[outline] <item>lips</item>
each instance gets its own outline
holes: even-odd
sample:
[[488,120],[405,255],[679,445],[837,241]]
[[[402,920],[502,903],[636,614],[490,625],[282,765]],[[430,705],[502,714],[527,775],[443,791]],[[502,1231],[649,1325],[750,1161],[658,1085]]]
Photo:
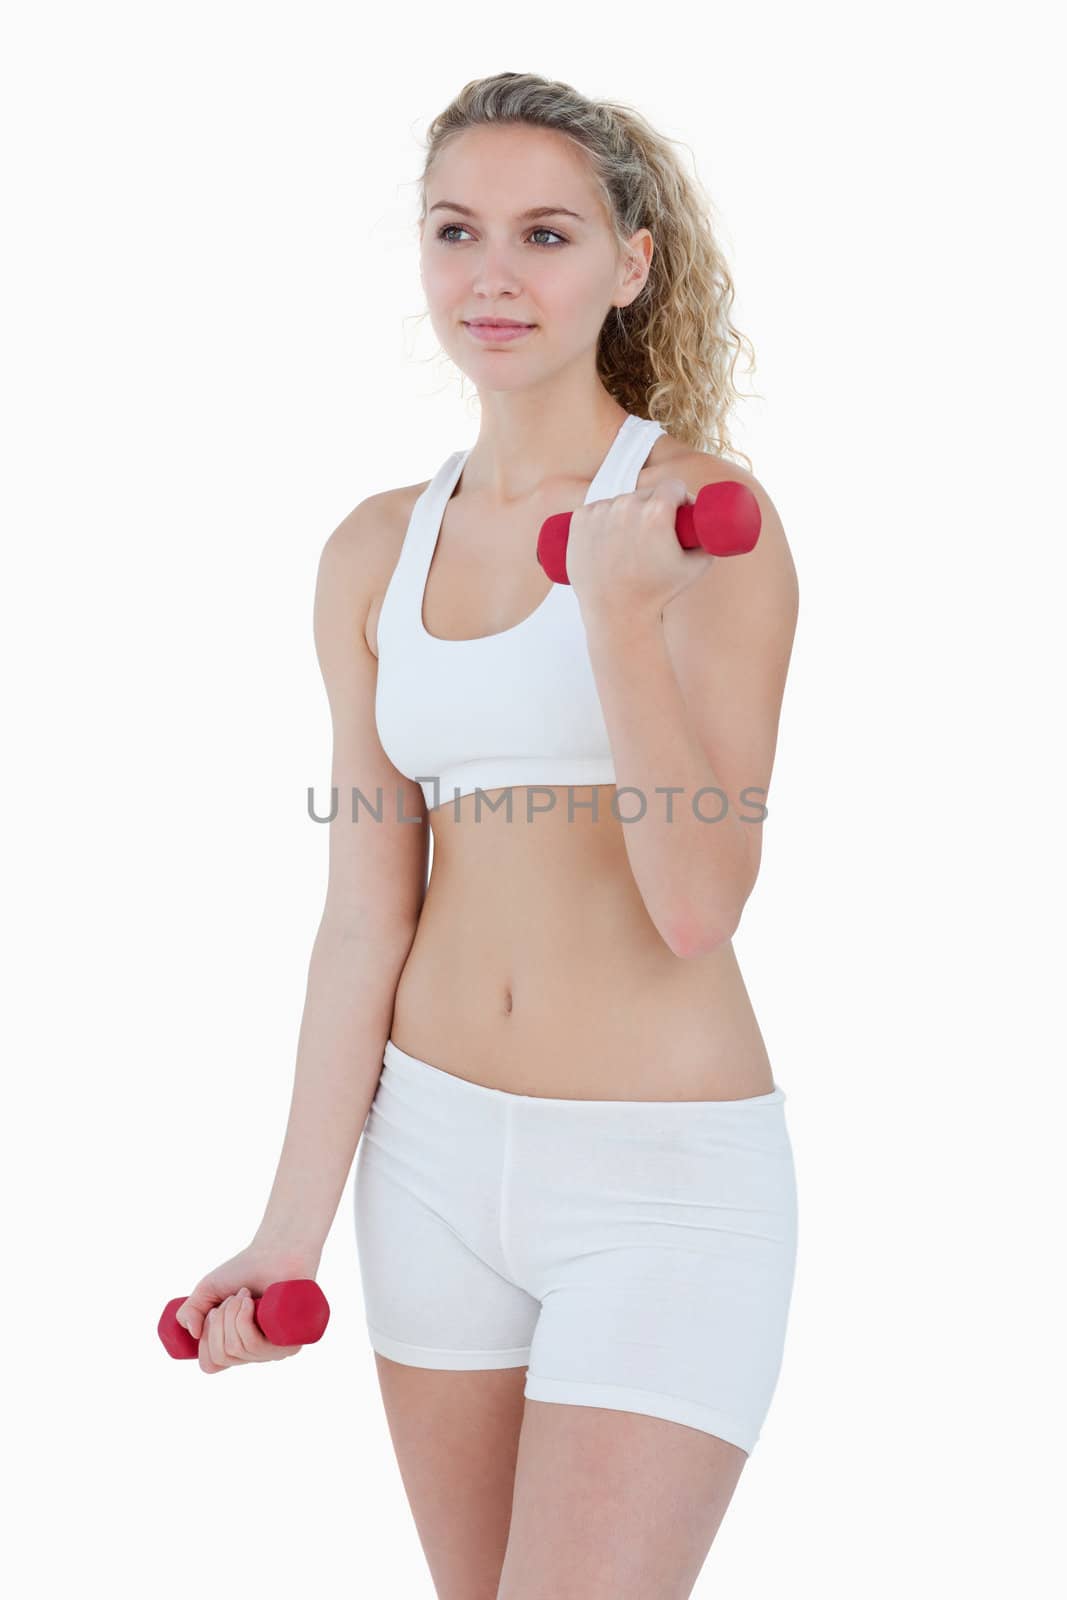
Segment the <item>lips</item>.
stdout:
[[483,347],[490,349],[502,349],[521,342],[531,333],[536,331],[536,325],[519,323],[499,323],[469,322],[464,325],[470,338]]
[[500,327],[505,328],[530,327],[534,324],[529,324],[512,319],[480,318],[476,319],[468,319],[468,325],[482,327]]

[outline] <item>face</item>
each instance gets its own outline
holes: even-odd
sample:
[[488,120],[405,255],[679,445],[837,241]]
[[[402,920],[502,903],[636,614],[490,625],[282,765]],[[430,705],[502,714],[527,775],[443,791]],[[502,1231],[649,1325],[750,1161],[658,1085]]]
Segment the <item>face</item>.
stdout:
[[[614,305],[627,305],[637,295],[646,277],[653,246],[648,229],[639,230],[630,241],[633,250],[621,261],[607,215],[579,152],[553,131],[517,125],[468,129],[443,152],[426,185],[426,218],[420,233],[420,267],[430,318],[441,347],[480,388],[502,389],[522,387],[586,353],[593,361],[600,328]],[[467,323],[495,316],[533,326],[512,340],[475,338]],[[565,208],[538,216],[523,216],[529,209]]]

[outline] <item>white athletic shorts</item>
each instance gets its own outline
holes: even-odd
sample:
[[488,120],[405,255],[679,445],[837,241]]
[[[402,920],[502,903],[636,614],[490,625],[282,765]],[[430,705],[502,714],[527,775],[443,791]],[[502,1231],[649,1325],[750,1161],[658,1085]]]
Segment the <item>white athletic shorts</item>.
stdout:
[[796,1183],[782,1088],[746,1099],[665,1101],[562,1099],[517,1094],[469,1082],[402,1051],[389,1039],[382,1072],[357,1152],[353,1191],[357,1248],[367,1328],[374,1351],[403,1364],[436,1369],[527,1367],[524,1394],[535,1400],[639,1412],[710,1432],[750,1453],[759,1436],[780,1372],[793,1282],[797,1239]]

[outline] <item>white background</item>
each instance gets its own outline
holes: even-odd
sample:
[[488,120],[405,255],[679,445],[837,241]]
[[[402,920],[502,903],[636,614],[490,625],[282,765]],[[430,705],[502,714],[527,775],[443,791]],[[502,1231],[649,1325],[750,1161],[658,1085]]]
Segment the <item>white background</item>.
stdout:
[[347,1187],[318,1274],[333,1309],[327,1337],[294,1360],[206,1376],[166,1357],[155,1335],[161,1306],[247,1242],[264,1206],[284,1130],[306,972],[325,887],[327,832],[306,816],[307,785],[328,793],[331,730],[310,627],[317,557],[332,528],[367,494],[423,479],[478,434],[473,390],[440,355],[424,311],[413,232],[424,127],[471,77],[532,70],[636,107],[688,150],[713,201],[738,292],[732,319],[754,342],[759,364],[731,430],[781,512],[800,575],[801,610],[778,747],[762,871],[734,943],[787,1104],[800,1190],[800,1251],[785,1361],[772,1410],[695,1590],[697,1596],[1061,1594],[1062,1323],[1053,1312],[1063,1270],[1062,824],[1058,807],[1062,728],[1064,260],[1058,249],[1060,68],[1043,6],[789,4],[429,9],[211,4],[12,7],[3,26],[3,680],[5,688],[5,1350],[10,1562],[26,1600],[106,1583],[115,1596],[433,1596],[386,1429],[364,1326]]

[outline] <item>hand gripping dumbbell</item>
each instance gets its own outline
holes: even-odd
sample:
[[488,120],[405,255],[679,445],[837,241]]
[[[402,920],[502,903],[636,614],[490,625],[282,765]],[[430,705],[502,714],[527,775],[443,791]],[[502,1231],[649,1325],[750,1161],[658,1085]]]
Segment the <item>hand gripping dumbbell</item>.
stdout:
[[[679,543],[685,549],[700,548],[711,555],[726,556],[748,553],[757,543],[761,526],[761,514],[756,496],[746,486],[735,480],[704,484],[693,502],[680,504],[676,510],[675,527]],[[551,515],[543,522],[538,538],[537,557],[546,575],[555,582],[567,584],[566,555],[572,511]]]
[[[313,1343],[320,1339],[329,1321],[330,1311],[325,1295],[313,1279],[295,1279],[272,1283],[253,1304],[253,1316],[260,1331],[271,1344],[280,1346]],[[180,1296],[168,1301],[158,1322],[158,1334],[168,1353],[177,1360],[198,1357],[199,1344],[184,1326],[177,1321],[176,1313],[188,1297]]]

